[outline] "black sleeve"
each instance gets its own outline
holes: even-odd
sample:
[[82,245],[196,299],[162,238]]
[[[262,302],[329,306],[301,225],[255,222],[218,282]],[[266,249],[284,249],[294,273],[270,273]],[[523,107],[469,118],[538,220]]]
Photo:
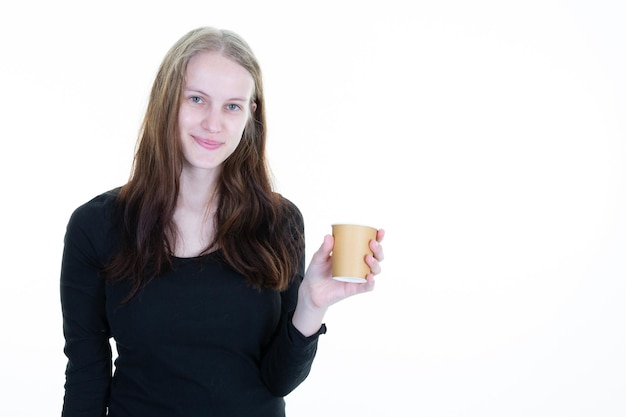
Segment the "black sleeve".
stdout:
[[60,290],[65,342],[64,352],[68,359],[66,370],[65,392],[62,417],[100,417],[105,415],[108,399],[112,368],[112,355],[109,341],[110,331],[107,322],[105,308],[105,283],[99,272],[103,265],[101,250],[104,240],[103,222],[105,223],[101,205],[91,202],[80,207],[73,213],[67,226],[60,278]]
[[318,336],[326,332],[326,326],[322,325],[317,333],[307,337],[301,334],[291,323],[292,312],[282,317],[276,334],[269,349],[263,359],[262,366],[262,374],[265,384],[274,396],[286,396],[304,381],[310,372],[317,350]]
[[[309,373],[317,351],[318,337],[326,332],[326,326],[322,325],[318,332],[308,337],[301,334],[292,324],[292,318],[297,302],[299,287],[305,273],[305,255],[303,249],[299,259],[298,276],[294,278],[287,290],[282,293],[282,312],[279,325],[270,345],[262,361],[261,370],[264,381],[269,390],[276,396],[286,396],[305,380]],[[298,228],[300,237],[304,240],[304,225],[302,215],[295,205],[289,203],[294,225]]]

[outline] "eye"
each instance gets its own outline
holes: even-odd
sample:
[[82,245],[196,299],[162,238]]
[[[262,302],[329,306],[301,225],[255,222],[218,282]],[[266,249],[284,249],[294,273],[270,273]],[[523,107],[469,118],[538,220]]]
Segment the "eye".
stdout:
[[227,110],[234,111],[240,110],[241,108],[242,107],[237,104],[231,103],[226,105]]
[[192,103],[196,103],[199,104],[203,102],[202,98],[201,98],[197,96],[193,96],[189,97],[189,99]]

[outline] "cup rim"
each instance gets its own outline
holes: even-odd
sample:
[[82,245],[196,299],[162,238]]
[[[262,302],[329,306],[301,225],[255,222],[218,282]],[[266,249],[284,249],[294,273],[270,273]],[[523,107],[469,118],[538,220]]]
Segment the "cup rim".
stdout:
[[369,228],[371,229],[378,230],[378,229],[374,227],[367,224],[357,223],[333,223],[332,222],[331,227],[340,226],[352,226]]

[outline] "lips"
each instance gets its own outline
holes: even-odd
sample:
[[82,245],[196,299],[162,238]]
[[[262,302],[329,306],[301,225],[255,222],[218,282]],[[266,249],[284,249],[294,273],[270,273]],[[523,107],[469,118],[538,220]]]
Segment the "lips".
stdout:
[[216,141],[216,140],[200,138],[195,136],[192,136],[195,142],[200,146],[204,148],[209,150],[213,150],[217,149],[223,145],[223,142]]

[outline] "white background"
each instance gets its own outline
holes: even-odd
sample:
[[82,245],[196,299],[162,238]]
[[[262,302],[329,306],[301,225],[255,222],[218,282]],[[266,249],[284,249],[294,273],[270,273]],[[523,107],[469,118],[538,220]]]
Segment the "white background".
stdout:
[[322,337],[311,376],[286,400],[291,417],[322,416],[626,416],[626,255],[626,24],[626,7],[621,0],[542,1],[322,1],[310,2],[234,1],[140,1],[77,2],[36,0],[28,2],[5,2],[0,8],[0,113],[3,139],[0,154],[2,261],[0,299],[1,365],[0,416],[59,416],[62,401],[65,363],[58,286],[63,234],[71,210],[97,194],[127,181],[133,149],[152,79],[167,48],[188,30],[205,25],[233,29],[249,41],[264,68],[269,124],[269,152],[278,190],[297,204],[305,215],[309,258],[335,221],[363,222],[386,229],[386,259],[375,291],[334,306],[327,316],[328,334]]

